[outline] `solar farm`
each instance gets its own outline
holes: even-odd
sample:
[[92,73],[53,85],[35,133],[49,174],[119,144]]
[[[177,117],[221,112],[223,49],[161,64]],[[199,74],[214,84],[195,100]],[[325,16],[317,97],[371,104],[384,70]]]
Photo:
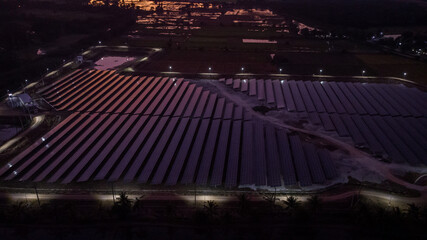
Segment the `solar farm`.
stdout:
[[299,136],[259,120],[243,108],[191,81],[178,78],[126,76],[117,74],[112,71],[78,70],[39,92],[59,111],[66,111],[71,114],[62,122],[2,168],[0,174],[4,180],[65,183],[95,181],[117,181],[172,185],[185,184],[236,187],[240,185],[277,186],[322,184],[336,177],[337,173],[328,151],[309,143],[303,142]]
[[292,113],[304,113],[311,124],[322,126],[324,131],[337,133],[339,137],[351,137],[354,145],[359,148],[365,148],[375,156],[397,163],[408,163],[412,165],[427,165],[427,137],[427,105],[427,94],[416,88],[410,88],[400,84],[368,83],[313,81],[237,79],[219,79],[219,81],[235,90],[244,93],[278,109]]
[[222,86],[253,106],[262,105],[270,107],[275,111],[297,115],[308,120],[306,127],[317,126],[317,131],[324,132],[338,139],[350,139],[352,145],[382,159],[395,163],[417,166],[426,164],[427,127],[427,94],[417,89],[396,84],[256,79],[231,79],[197,80],[180,78],[124,75],[111,71],[79,69],[39,90],[38,94],[42,96],[59,112],[68,114],[65,119],[0,169],[0,176],[3,181],[58,183],[116,182],[171,186],[180,185],[219,186],[234,188],[249,186],[280,187],[328,186],[341,176],[336,165],[342,160],[325,145],[306,140],[302,134],[267,120],[251,108],[230,97],[215,86]]

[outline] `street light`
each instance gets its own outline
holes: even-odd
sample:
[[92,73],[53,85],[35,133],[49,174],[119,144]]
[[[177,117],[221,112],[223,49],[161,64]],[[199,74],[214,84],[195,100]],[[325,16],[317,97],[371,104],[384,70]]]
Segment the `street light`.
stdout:
[[406,77],[407,75],[406,71],[405,73],[404,71],[403,76]]
[[366,72],[365,70],[362,70],[362,75],[363,77]]
[[169,70],[172,70],[172,66],[169,66]]
[[245,70],[244,67],[241,67],[241,71],[243,72]]
[[319,70],[320,76],[323,72],[323,69],[321,69]]
[[280,68],[279,71],[281,74],[283,69],[281,68]]
[[213,69],[210,67],[207,69],[210,71]]

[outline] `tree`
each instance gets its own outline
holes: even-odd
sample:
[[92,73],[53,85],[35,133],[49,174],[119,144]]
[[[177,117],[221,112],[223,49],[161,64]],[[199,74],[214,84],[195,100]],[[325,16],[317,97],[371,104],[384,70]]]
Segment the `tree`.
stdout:
[[124,219],[130,214],[132,207],[132,202],[128,197],[125,192],[121,192],[117,200],[114,204],[112,209],[113,213],[114,214],[118,216],[119,218]]
[[248,209],[249,199],[248,195],[244,193],[237,195],[238,198],[239,210],[241,214],[242,214],[246,213]]
[[286,208],[287,210],[291,210],[291,211],[296,209],[300,206],[301,202],[295,197],[294,196],[291,196],[287,197],[284,201],[283,199],[283,203],[285,203],[287,207]]
[[312,195],[307,201],[308,201],[308,206],[310,210],[314,213],[318,212],[322,206],[322,202],[320,198],[316,195]]
[[136,198],[135,197],[135,201],[133,205],[132,209],[134,212],[138,212],[142,210],[143,206],[143,204],[142,200],[144,197],[144,195],[141,196]]
[[415,220],[418,220],[420,213],[420,207],[419,207],[413,203],[407,204],[408,206],[407,212],[407,216]]
[[276,200],[277,200],[275,192],[271,193],[268,193],[264,194],[263,199],[270,205],[271,209],[275,209],[274,208],[276,204]]
[[217,210],[218,206],[216,202],[212,200],[208,201],[204,204],[204,209],[209,217],[212,218],[217,214]]

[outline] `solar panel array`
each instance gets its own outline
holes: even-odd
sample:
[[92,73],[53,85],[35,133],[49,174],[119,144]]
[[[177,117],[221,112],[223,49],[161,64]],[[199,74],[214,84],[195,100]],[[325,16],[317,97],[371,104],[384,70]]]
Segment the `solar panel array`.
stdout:
[[328,151],[302,141],[298,135],[290,134],[252,116],[241,107],[189,80],[171,78],[127,76],[117,74],[112,71],[78,70],[39,91],[56,109],[70,112],[70,116],[0,169],[0,177],[5,180],[63,183],[95,181],[117,181],[172,185],[181,184],[191,184],[234,187],[241,185],[263,185],[274,186],[293,185],[308,186],[314,184],[321,184],[336,177],[337,173]]
[[395,84],[312,81],[245,79],[220,79],[219,81],[231,86],[236,82],[240,82],[250,86],[235,89],[250,96],[255,96],[265,103],[290,112],[299,112],[306,113],[311,123],[323,126],[325,131],[336,131],[340,137],[351,137],[356,146],[368,148],[374,154],[395,162],[407,162],[413,164],[427,164],[427,115],[427,94],[417,89]]

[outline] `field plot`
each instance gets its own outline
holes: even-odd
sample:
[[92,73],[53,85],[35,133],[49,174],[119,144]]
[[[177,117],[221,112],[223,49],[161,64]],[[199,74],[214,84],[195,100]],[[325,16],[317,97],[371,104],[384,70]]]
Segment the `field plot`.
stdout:
[[[312,144],[303,142],[297,134],[287,132],[254,117],[241,106],[235,104],[217,93],[189,80],[163,77],[125,76],[117,74],[113,71],[78,70],[39,91],[57,110],[70,112],[70,116],[11,161],[0,169],[0,175],[3,180],[65,183],[95,181],[118,181],[168,185],[187,184],[234,187],[241,185],[274,186],[325,184],[338,176],[329,152]],[[270,92],[277,83],[266,88]],[[308,154],[302,149],[309,149]]]
[[[407,162],[413,165],[427,164],[427,136],[427,93],[417,89],[395,84],[360,83],[344,82],[277,80],[257,80],[257,85],[253,85],[251,93],[238,88],[234,90],[246,93],[250,96],[256,94],[259,100],[265,104],[273,106],[280,110],[295,112],[307,113],[312,124],[317,125],[322,125],[325,131],[336,131],[340,137],[351,137],[355,145],[362,148],[368,148],[373,155],[381,157],[390,161],[400,163]],[[231,87],[235,81],[249,81],[244,79],[228,79]],[[274,90],[267,90],[272,85]]]
[[[142,66],[136,67],[136,70],[151,72],[164,72],[169,71],[169,66],[172,66],[174,72],[178,72],[187,73],[191,72],[200,73],[206,73],[210,72],[215,73],[234,74],[237,72],[241,72],[241,68],[244,67],[246,72],[257,73],[276,73],[278,68],[271,64],[271,58],[267,52],[248,52],[244,51],[236,52],[230,52],[219,50],[207,50],[203,51],[193,50],[170,50],[159,58],[151,60]],[[208,70],[210,66],[212,70]]]

